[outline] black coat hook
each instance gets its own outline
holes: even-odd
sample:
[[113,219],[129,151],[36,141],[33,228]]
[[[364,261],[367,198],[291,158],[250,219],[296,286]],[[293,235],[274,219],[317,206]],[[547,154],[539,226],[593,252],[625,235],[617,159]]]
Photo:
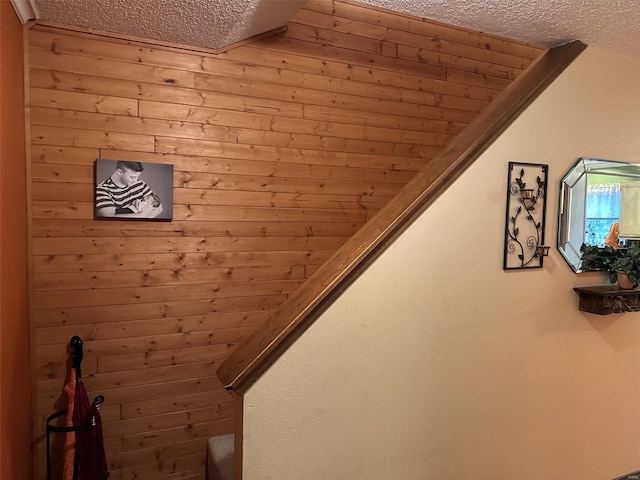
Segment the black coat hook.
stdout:
[[72,350],[71,356],[72,362],[72,368],[76,368],[76,378],[79,379],[81,378],[81,364],[83,357],[83,344],[82,339],[78,336],[73,336],[70,341],[70,346]]

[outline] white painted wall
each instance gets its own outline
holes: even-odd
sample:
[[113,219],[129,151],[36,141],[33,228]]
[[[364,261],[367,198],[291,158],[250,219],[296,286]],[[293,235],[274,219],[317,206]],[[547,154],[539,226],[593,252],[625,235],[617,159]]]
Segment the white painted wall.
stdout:
[[640,61],[592,48],[586,50],[458,181],[425,212],[301,337],[245,395],[244,480],[459,480],[465,478],[485,480],[604,480],[640,469],[640,313],[600,316],[579,312],[573,287],[607,283],[602,274],[574,275],[554,248],[541,269],[504,272],[502,264],[507,167],[509,161],[549,164],[549,178],[546,243],[555,245],[559,177],[581,156],[640,162]]

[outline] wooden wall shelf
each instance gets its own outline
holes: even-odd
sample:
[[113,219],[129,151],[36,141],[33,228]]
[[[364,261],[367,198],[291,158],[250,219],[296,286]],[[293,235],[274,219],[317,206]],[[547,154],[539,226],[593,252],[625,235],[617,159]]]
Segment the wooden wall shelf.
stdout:
[[621,289],[614,285],[609,286],[581,287],[574,288],[580,297],[579,302],[579,310],[602,315],[617,313],[632,312],[640,311],[640,290],[636,289],[627,290]]

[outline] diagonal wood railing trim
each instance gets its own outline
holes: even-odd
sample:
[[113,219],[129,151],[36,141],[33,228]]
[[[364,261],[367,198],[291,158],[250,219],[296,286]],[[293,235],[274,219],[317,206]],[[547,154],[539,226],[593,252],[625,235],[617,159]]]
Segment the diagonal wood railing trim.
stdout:
[[216,373],[227,389],[243,393],[259,376],[312,322],[373,258],[401,232],[417,214],[422,212],[460,176],[493,142],[587,46],[581,42],[575,41],[548,50],[533,63],[500,94],[437,156],[424,167],[396,196],[359,230],[280,307],[247,341],[240,345],[220,367]]

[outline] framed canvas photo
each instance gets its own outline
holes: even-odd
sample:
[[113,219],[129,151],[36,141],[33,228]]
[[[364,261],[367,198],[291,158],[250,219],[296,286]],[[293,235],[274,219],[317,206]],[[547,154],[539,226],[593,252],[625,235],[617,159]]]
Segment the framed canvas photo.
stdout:
[[100,219],[147,220],[171,221],[173,216],[173,165],[133,161],[97,159],[95,163],[95,218]]

